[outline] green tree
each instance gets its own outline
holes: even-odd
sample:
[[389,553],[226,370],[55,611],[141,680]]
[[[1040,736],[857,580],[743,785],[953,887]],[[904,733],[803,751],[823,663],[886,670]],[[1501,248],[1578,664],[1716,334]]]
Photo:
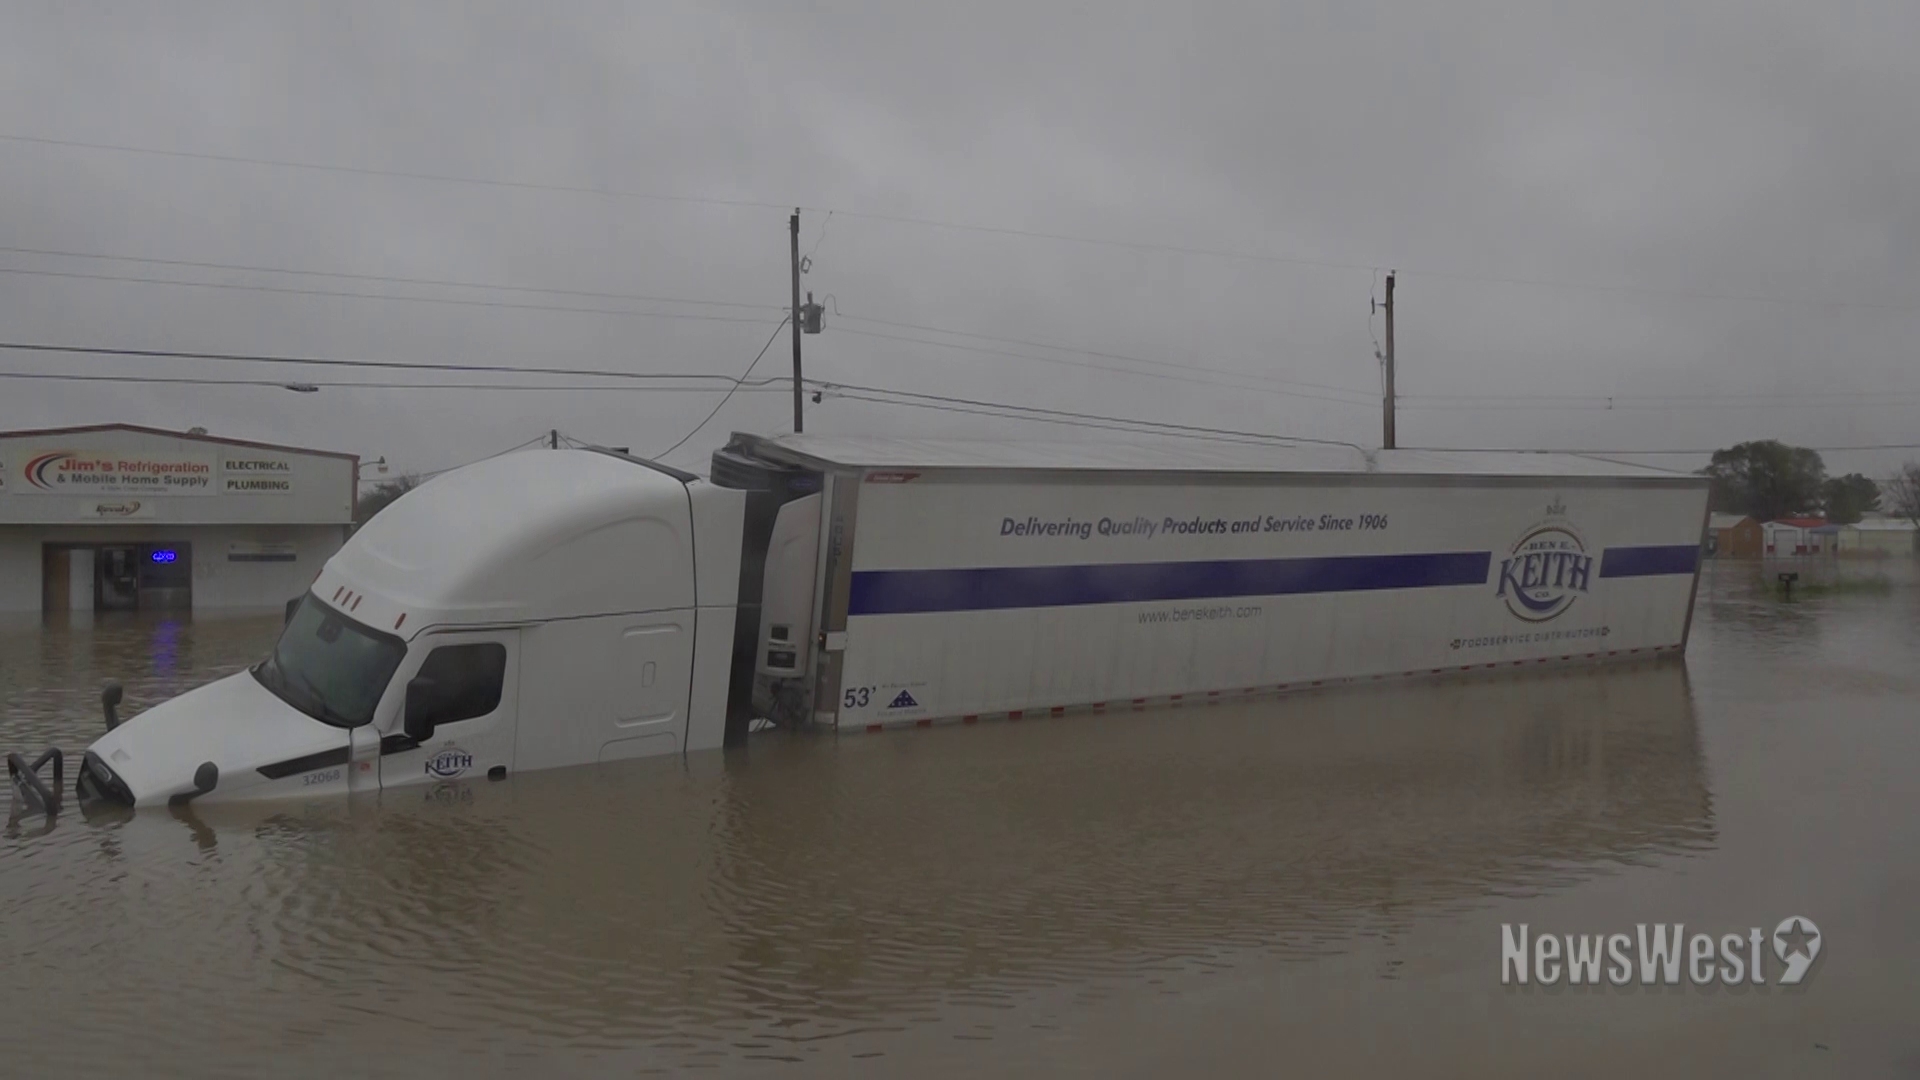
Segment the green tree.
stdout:
[[1878,484],[1858,472],[1843,476],[1828,479],[1823,486],[1823,502],[1826,517],[1835,524],[1850,524],[1860,521],[1866,512],[1875,511],[1881,509],[1881,494]]
[[422,482],[418,476],[411,474],[403,474],[393,479],[379,482],[361,495],[357,502],[355,518],[356,526],[363,525],[381,510],[418,486]]
[[1826,480],[1824,462],[1816,451],[1806,448],[1789,446],[1773,439],[1742,443],[1713,453],[1710,465],[1702,471],[1710,480],[1710,499],[1714,510],[1745,514],[1763,521],[1814,511],[1822,505]]

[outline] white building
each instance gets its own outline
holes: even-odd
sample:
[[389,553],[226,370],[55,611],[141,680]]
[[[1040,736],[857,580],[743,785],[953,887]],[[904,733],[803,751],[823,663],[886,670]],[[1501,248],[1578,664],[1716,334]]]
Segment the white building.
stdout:
[[1920,548],[1915,538],[1920,531],[1911,520],[1872,513],[1856,523],[1841,527],[1838,534],[1839,550],[1844,554],[1881,555],[1914,555]]
[[1762,523],[1765,557],[1779,557],[1830,554],[1835,550],[1838,528],[1819,517],[1788,517]]
[[116,424],[0,433],[0,612],[158,608],[275,608],[305,591],[324,563],[342,545],[353,520],[359,460],[350,455]]

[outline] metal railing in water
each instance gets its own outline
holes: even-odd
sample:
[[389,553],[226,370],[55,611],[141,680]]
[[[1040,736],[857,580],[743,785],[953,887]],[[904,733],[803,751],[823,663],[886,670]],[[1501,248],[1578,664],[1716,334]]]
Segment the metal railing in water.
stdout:
[[[7,769],[10,783],[30,810],[51,813],[58,812],[64,787],[64,755],[58,747],[46,750],[30,763],[19,751],[7,754]],[[52,763],[52,784],[50,788],[40,773],[48,762]]]

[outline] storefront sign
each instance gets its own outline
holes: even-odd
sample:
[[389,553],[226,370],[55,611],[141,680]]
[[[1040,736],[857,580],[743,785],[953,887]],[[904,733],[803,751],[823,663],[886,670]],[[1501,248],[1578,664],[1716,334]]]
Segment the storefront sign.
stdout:
[[292,542],[255,542],[235,541],[228,544],[227,562],[297,562],[297,548]]
[[291,462],[287,458],[253,452],[225,452],[221,458],[222,493],[252,495],[279,495],[292,494],[294,490]]
[[118,500],[88,501],[80,506],[78,516],[83,519],[94,520],[111,520],[133,518],[150,518],[154,516],[153,504],[146,500],[120,499]]
[[106,496],[139,496],[216,495],[213,457],[199,452],[103,451],[66,448],[50,448],[10,457],[19,470],[9,493],[25,495]]

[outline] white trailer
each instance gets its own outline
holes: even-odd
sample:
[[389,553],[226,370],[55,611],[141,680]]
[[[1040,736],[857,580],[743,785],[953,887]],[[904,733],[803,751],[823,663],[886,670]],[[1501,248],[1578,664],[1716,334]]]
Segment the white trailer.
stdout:
[[[1201,695],[1273,692],[1351,680],[1678,651],[1686,644],[1706,510],[1701,478],[1580,456],[1214,447],[1180,450],[1094,444],[1038,445],[738,436],[715,464],[784,463],[821,490],[787,503],[774,529],[757,682],[759,712],[779,714],[782,702],[810,702],[816,723],[863,726],[1137,704]],[[803,598],[799,566],[818,564]]]
[[609,451],[537,451],[497,458],[443,475],[390,507],[345,545],[295,608],[275,653],[254,668],[160,705],[112,729],[85,754],[81,794],[131,804],[366,790],[721,747],[761,717],[787,727],[874,728],[1289,690],[1347,681],[1679,652],[1686,645],[1706,514],[1704,479],[1583,456],[1280,448],[975,443],[738,435],[713,458],[710,480]]

